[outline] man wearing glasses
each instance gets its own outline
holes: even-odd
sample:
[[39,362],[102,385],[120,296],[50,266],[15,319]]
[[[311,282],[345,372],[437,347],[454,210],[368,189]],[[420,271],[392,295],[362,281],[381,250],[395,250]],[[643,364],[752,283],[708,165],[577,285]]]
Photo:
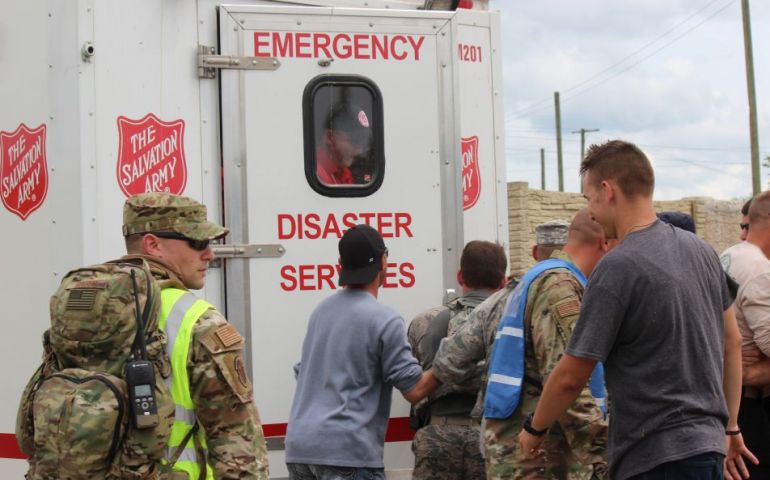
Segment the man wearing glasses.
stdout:
[[130,197],[124,204],[123,229],[128,255],[141,257],[149,263],[152,273],[161,286],[161,309],[159,323],[168,336],[166,349],[171,361],[171,390],[176,407],[174,423],[170,437],[167,459],[174,463],[174,479],[268,479],[268,467],[265,441],[243,358],[244,339],[212,305],[198,298],[188,290],[203,289],[207,269],[214,256],[209,241],[224,237],[229,230],[208,220],[205,206],[190,198],[163,193],[145,193]]
[[738,423],[748,447],[760,461],[759,465],[748,465],[750,475],[754,478],[770,478],[770,422],[766,413],[770,407],[770,315],[770,221],[770,192],[763,192],[747,203],[748,207],[743,224],[750,223],[751,227],[742,230],[747,234],[745,240],[725,250],[720,259],[726,272],[740,284],[735,301],[735,311],[742,339],[743,355],[743,386]]
[[741,209],[742,219],[740,223],[741,232],[740,237],[741,241],[746,241],[749,229],[749,210],[753,199],[748,199],[744,204]]

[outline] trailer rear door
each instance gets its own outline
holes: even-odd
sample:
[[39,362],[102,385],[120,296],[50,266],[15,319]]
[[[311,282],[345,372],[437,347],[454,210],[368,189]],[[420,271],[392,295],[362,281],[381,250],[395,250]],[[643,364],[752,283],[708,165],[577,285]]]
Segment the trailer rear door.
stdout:
[[[239,63],[275,59],[277,69],[258,70],[225,70],[221,71],[223,172],[225,215],[233,243],[250,245],[255,258],[226,260],[227,316],[247,336],[256,400],[268,437],[280,437],[285,431],[295,386],[292,367],[299,360],[308,318],[314,307],[337,289],[337,243],[342,233],[356,223],[367,223],[380,230],[390,251],[388,276],[379,300],[396,308],[408,320],[421,310],[441,303],[444,289],[453,285],[462,236],[462,207],[459,198],[459,138],[453,103],[443,95],[453,89],[450,13],[296,7],[260,7],[224,6],[220,8],[220,54],[239,57]],[[395,401],[388,441],[409,440],[407,402]],[[408,467],[412,459],[407,444],[391,445],[386,450],[387,468]],[[274,474],[283,470],[283,458],[274,450],[271,459]],[[280,441],[269,443],[280,450]]]

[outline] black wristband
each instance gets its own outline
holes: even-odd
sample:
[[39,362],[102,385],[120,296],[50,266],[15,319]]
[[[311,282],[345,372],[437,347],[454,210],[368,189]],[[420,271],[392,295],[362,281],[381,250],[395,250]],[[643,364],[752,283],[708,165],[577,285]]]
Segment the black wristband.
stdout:
[[525,419],[523,425],[523,429],[533,436],[541,437],[548,431],[548,427],[541,430],[536,430],[532,425],[532,421],[535,413],[530,413]]
[[735,430],[726,430],[725,433],[726,435],[733,436],[741,434],[740,428]]

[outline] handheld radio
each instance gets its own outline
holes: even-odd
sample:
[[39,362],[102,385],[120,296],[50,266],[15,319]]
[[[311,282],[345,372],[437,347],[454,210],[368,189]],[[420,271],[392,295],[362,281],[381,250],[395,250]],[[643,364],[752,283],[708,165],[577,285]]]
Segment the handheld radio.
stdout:
[[140,316],[140,309],[137,284],[134,270],[131,270],[131,277],[134,290],[135,307],[137,319],[137,331],[134,343],[135,358],[140,359],[130,361],[125,364],[125,380],[127,384],[129,393],[131,417],[133,426],[138,429],[153,428],[159,424],[159,420],[155,395],[155,381],[154,364],[147,359],[144,325],[150,313],[152,301],[151,294],[152,290],[149,276],[147,283],[147,299],[144,310]]

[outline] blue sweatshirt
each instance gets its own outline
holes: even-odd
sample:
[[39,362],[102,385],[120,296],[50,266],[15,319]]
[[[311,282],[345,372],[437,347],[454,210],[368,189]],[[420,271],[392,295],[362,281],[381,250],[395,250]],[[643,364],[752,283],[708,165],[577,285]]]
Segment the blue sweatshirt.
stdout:
[[383,445],[391,404],[392,388],[396,387],[403,393],[413,389],[421,377],[422,369],[412,354],[406,339],[404,320],[395,310],[378,302],[372,295],[362,290],[354,290],[346,288],[323,300],[311,315],[303,346],[297,381],[285,442],[287,463],[298,463],[366,468],[383,468]]

